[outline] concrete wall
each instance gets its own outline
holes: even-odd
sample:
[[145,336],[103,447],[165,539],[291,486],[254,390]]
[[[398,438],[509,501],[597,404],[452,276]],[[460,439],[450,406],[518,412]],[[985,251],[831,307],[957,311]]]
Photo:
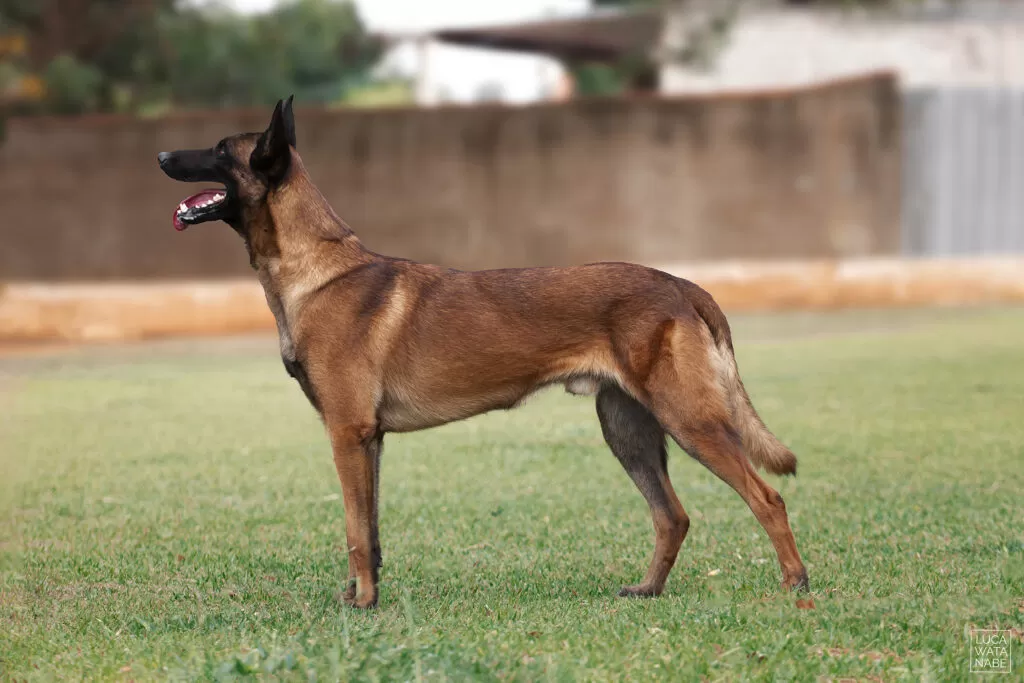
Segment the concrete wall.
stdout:
[[[894,78],[878,74],[805,90],[707,98],[585,101],[520,108],[452,108],[363,112],[297,111],[299,149],[312,176],[339,213],[376,251],[463,268],[564,264],[609,259],[660,262],[737,258],[834,258],[898,253],[900,242],[900,100]],[[13,120],[0,153],[0,204],[3,226],[0,280],[74,280],[224,276],[249,272],[240,240],[224,224],[205,224],[178,235],[171,226],[171,213],[190,188],[163,177],[154,161],[157,151],[210,145],[231,132],[263,129],[268,111],[185,116],[163,119]]]
[[[709,291],[727,312],[938,306],[971,306],[1024,303],[1024,257],[920,259],[871,258],[865,259],[651,264],[671,274],[694,281]],[[253,332],[274,333],[275,326],[261,287],[252,276],[204,281],[150,281],[135,283],[16,283],[0,288],[0,355],[19,345],[49,342],[100,342],[176,336],[235,334]]]

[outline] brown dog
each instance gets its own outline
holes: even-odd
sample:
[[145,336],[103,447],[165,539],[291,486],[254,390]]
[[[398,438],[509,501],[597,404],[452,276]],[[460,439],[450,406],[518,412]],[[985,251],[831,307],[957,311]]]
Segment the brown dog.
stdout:
[[636,264],[604,263],[574,267],[464,272],[382,256],[367,250],[315,187],[296,151],[291,98],[278,104],[266,132],[235,135],[210,148],[159,154],[162,171],[176,180],[220,182],[225,189],[206,190],[181,202],[173,217],[176,227],[223,219],[242,236],[277,323],[283,361],[327,426],[344,495],[350,579],[344,601],[361,608],[375,606],[381,554],[378,533],[379,469],[383,434],[419,430],[497,409],[510,409],[541,387],[562,383],[572,393],[595,394],[603,437],[649,504],[656,533],[655,553],[642,583],[621,589],[620,596],[660,595],[690,523],[671,485],[666,466],[665,433],[740,494],[769,535],[781,563],[784,587],[807,588],[808,579],[791,531],[782,497],[756,474],[751,462],[775,474],[794,474],[796,457],[767,430],[752,406],[736,369],[729,325],[710,295],[693,283]]

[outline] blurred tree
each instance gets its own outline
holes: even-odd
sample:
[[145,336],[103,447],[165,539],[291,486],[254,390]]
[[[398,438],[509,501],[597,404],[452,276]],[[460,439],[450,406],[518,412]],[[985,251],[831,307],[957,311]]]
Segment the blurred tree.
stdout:
[[271,105],[284,94],[295,93],[298,100],[329,103],[339,101],[349,88],[363,83],[380,53],[380,46],[368,36],[354,6],[349,2],[334,2],[330,0],[291,0],[267,13],[246,18],[224,11],[215,12],[196,10],[182,11],[169,18],[163,33],[173,55],[169,83],[173,104],[188,106]]
[[130,108],[160,75],[160,61],[154,54],[154,47],[159,44],[156,28],[158,15],[173,8],[173,0],[0,0],[0,35],[8,40],[23,40],[26,46],[23,53],[15,58],[0,55],[6,65],[19,71],[23,81],[40,82],[43,88],[36,88],[37,98],[22,98],[22,104],[36,104],[40,109],[61,113]]
[[[613,62],[574,62],[566,65],[572,75],[576,93],[581,96],[596,95],[600,96],[617,95],[632,91],[636,92],[657,91],[657,69],[650,55],[637,53],[626,55]],[[653,7],[673,0],[591,0],[595,8],[606,8],[610,7],[635,8]]]
[[[269,104],[292,92],[302,101],[337,102],[351,86],[365,82],[369,69],[379,55],[379,47],[368,35],[351,1],[290,0],[261,15],[241,15],[218,6],[202,9],[173,0],[0,0],[0,97],[23,110],[58,113],[105,111],[151,112],[177,106],[196,107]],[[20,43],[22,50],[3,49]]]

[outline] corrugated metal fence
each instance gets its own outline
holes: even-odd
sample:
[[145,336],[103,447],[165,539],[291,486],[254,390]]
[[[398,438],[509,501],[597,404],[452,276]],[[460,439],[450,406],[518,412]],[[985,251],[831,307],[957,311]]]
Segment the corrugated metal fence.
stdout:
[[915,256],[949,256],[979,254],[1024,253],[1024,89],[943,88],[906,90],[905,95],[904,120],[903,223],[903,253]]

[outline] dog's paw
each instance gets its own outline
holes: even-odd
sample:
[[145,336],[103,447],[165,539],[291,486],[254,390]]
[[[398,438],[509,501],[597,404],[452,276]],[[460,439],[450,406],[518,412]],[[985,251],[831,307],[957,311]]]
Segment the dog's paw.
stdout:
[[375,594],[370,596],[362,595],[358,595],[349,600],[349,599],[342,600],[344,605],[356,609],[369,610],[377,608],[377,598]]
[[618,593],[618,597],[644,598],[657,597],[661,593],[650,586],[646,586],[642,585],[626,586],[622,587]]
[[337,591],[334,596],[336,601],[345,604],[349,604],[355,600],[357,588],[356,582],[355,580],[351,580],[345,589]]
[[358,609],[374,609],[377,605],[377,590],[358,592],[356,581],[352,581],[344,591],[340,591],[336,594],[336,598],[341,604]]
[[788,588],[792,591],[809,592],[809,578],[806,571],[802,571],[797,575],[790,577],[783,581],[783,588]]

